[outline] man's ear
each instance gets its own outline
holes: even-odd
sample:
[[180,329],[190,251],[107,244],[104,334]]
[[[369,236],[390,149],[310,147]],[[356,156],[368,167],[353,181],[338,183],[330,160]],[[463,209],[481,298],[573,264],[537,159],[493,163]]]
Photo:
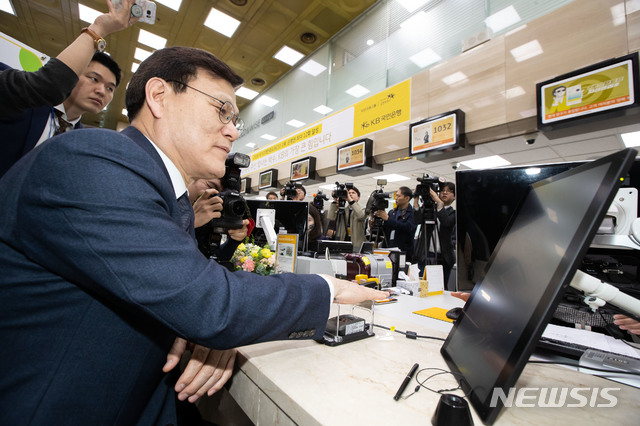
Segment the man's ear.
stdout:
[[154,118],[160,118],[164,115],[168,93],[170,90],[166,81],[157,77],[153,77],[146,82],[145,89],[145,100]]

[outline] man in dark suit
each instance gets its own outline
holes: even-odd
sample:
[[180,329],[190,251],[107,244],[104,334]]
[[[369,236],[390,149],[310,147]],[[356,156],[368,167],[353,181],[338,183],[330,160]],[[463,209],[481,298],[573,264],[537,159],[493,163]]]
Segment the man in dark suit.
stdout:
[[413,196],[412,190],[404,185],[397,190],[395,199],[396,207],[389,211],[388,213],[383,210],[373,212],[374,216],[378,217],[384,221],[383,227],[387,241],[387,247],[397,247],[406,254],[407,259],[411,259],[413,255],[413,240],[416,227],[414,220],[414,210],[410,203]]
[[[66,133],[32,150],[0,179],[0,271],[0,424],[176,424],[176,397],[193,401],[220,381],[219,352],[211,358],[203,348],[212,348],[218,351],[271,340],[319,339],[323,334],[332,301],[351,304],[385,297],[389,294],[328,276],[283,274],[264,277],[246,272],[231,272],[201,255],[193,239],[193,210],[187,198],[187,186],[195,179],[211,179],[225,175],[225,160],[242,127],[236,107],[234,90],[243,80],[226,65],[209,53],[195,48],[174,47],[158,50],[142,63],[127,88],[126,103],[132,125],[120,133],[102,129],[88,129]],[[199,371],[177,379],[175,361],[188,340],[200,345]],[[167,364],[167,354],[175,341],[170,359]]]
[[116,62],[108,55],[102,52],[106,45],[103,37],[127,27],[138,20],[130,18],[130,8],[134,0],[126,0],[122,7],[117,10],[111,4],[109,13],[101,15],[88,27],[84,28],[76,40],[58,55],[37,71],[29,72],[13,69],[0,62],[0,132],[4,141],[0,144],[0,178],[20,158],[36,146],[58,133],[83,126],[80,121],[83,114],[87,112],[99,113],[109,104],[113,97],[113,93],[120,80],[121,71]]

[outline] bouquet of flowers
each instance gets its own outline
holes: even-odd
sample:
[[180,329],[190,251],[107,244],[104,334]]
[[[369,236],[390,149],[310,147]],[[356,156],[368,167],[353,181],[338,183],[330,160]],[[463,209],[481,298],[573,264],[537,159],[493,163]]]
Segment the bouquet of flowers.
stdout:
[[235,270],[242,270],[256,273],[260,275],[269,275],[274,273],[275,267],[275,253],[270,250],[268,244],[262,247],[252,243],[245,242],[240,244],[236,249],[234,254],[231,259],[231,263],[235,266]]

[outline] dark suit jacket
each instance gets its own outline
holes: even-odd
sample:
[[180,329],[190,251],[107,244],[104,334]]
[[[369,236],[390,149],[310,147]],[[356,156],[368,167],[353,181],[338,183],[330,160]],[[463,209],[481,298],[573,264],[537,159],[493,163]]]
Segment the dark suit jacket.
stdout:
[[262,278],[248,272],[230,272],[201,255],[192,237],[181,228],[175,192],[157,152],[140,132],[130,126],[121,134],[109,130],[87,129],[64,133],[51,143],[42,144],[25,156],[0,181],[0,272],[0,424],[149,425],[175,423],[175,374],[163,374],[161,370],[174,337],[181,336],[211,348],[224,349],[271,340],[322,337],[330,306],[330,290],[321,276],[284,274]]
[[409,204],[404,215],[398,215],[398,209],[394,208],[388,212],[388,220],[384,222],[384,229],[389,247],[397,247],[402,251],[406,252],[407,259],[412,259],[413,253],[413,241],[416,228],[416,224],[414,222],[414,208]]
[[[0,61],[0,133],[2,140],[0,144],[0,178],[20,158],[28,152],[35,146],[51,116],[53,107],[60,104],[68,97],[78,81],[77,75],[61,61],[53,58],[46,65],[36,72],[27,72],[12,69]],[[74,128],[82,128],[82,123],[78,122]]]

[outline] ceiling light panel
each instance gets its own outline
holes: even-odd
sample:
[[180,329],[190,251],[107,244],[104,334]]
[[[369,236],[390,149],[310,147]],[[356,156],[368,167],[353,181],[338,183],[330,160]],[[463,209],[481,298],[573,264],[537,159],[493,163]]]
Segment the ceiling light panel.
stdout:
[[13,15],[16,16],[15,10],[10,0],[0,0],[0,10]]
[[299,69],[315,77],[325,71],[328,68],[313,60],[306,61]]
[[485,19],[485,23],[494,33],[501,30],[511,26],[521,21],[520,17],[513,5],[511,5],[491,15]]
[[240,21],[214,8],[212,8],[206,20],[205,21],[204,25],[225,36],[231,38],[240,24]]
[[147,31],[140,29],[139,32],[138,42],[145,45],[150,47],[156,50],[164,48],[166,45],[167,39]]
[[350,88],[350,89],[346,90],[346,93],[354,97],[358,98],[370,92],[370,90],[358,84],[357,84]]
[[249,89],[245,87],[241,87],[235,92],[237,96],[250,100],[254,99],[259,93],[253,90]]
[[98,11],[82,4],[78,3],[79,18],[83,21],[89,23],[93,23],[97,17],[103,14],[103,12]]
[[292,66],[296,64],[300,60],[305,56],[303,54],[287,46],[283,46],[274,56],[274,58],[279,60]]

